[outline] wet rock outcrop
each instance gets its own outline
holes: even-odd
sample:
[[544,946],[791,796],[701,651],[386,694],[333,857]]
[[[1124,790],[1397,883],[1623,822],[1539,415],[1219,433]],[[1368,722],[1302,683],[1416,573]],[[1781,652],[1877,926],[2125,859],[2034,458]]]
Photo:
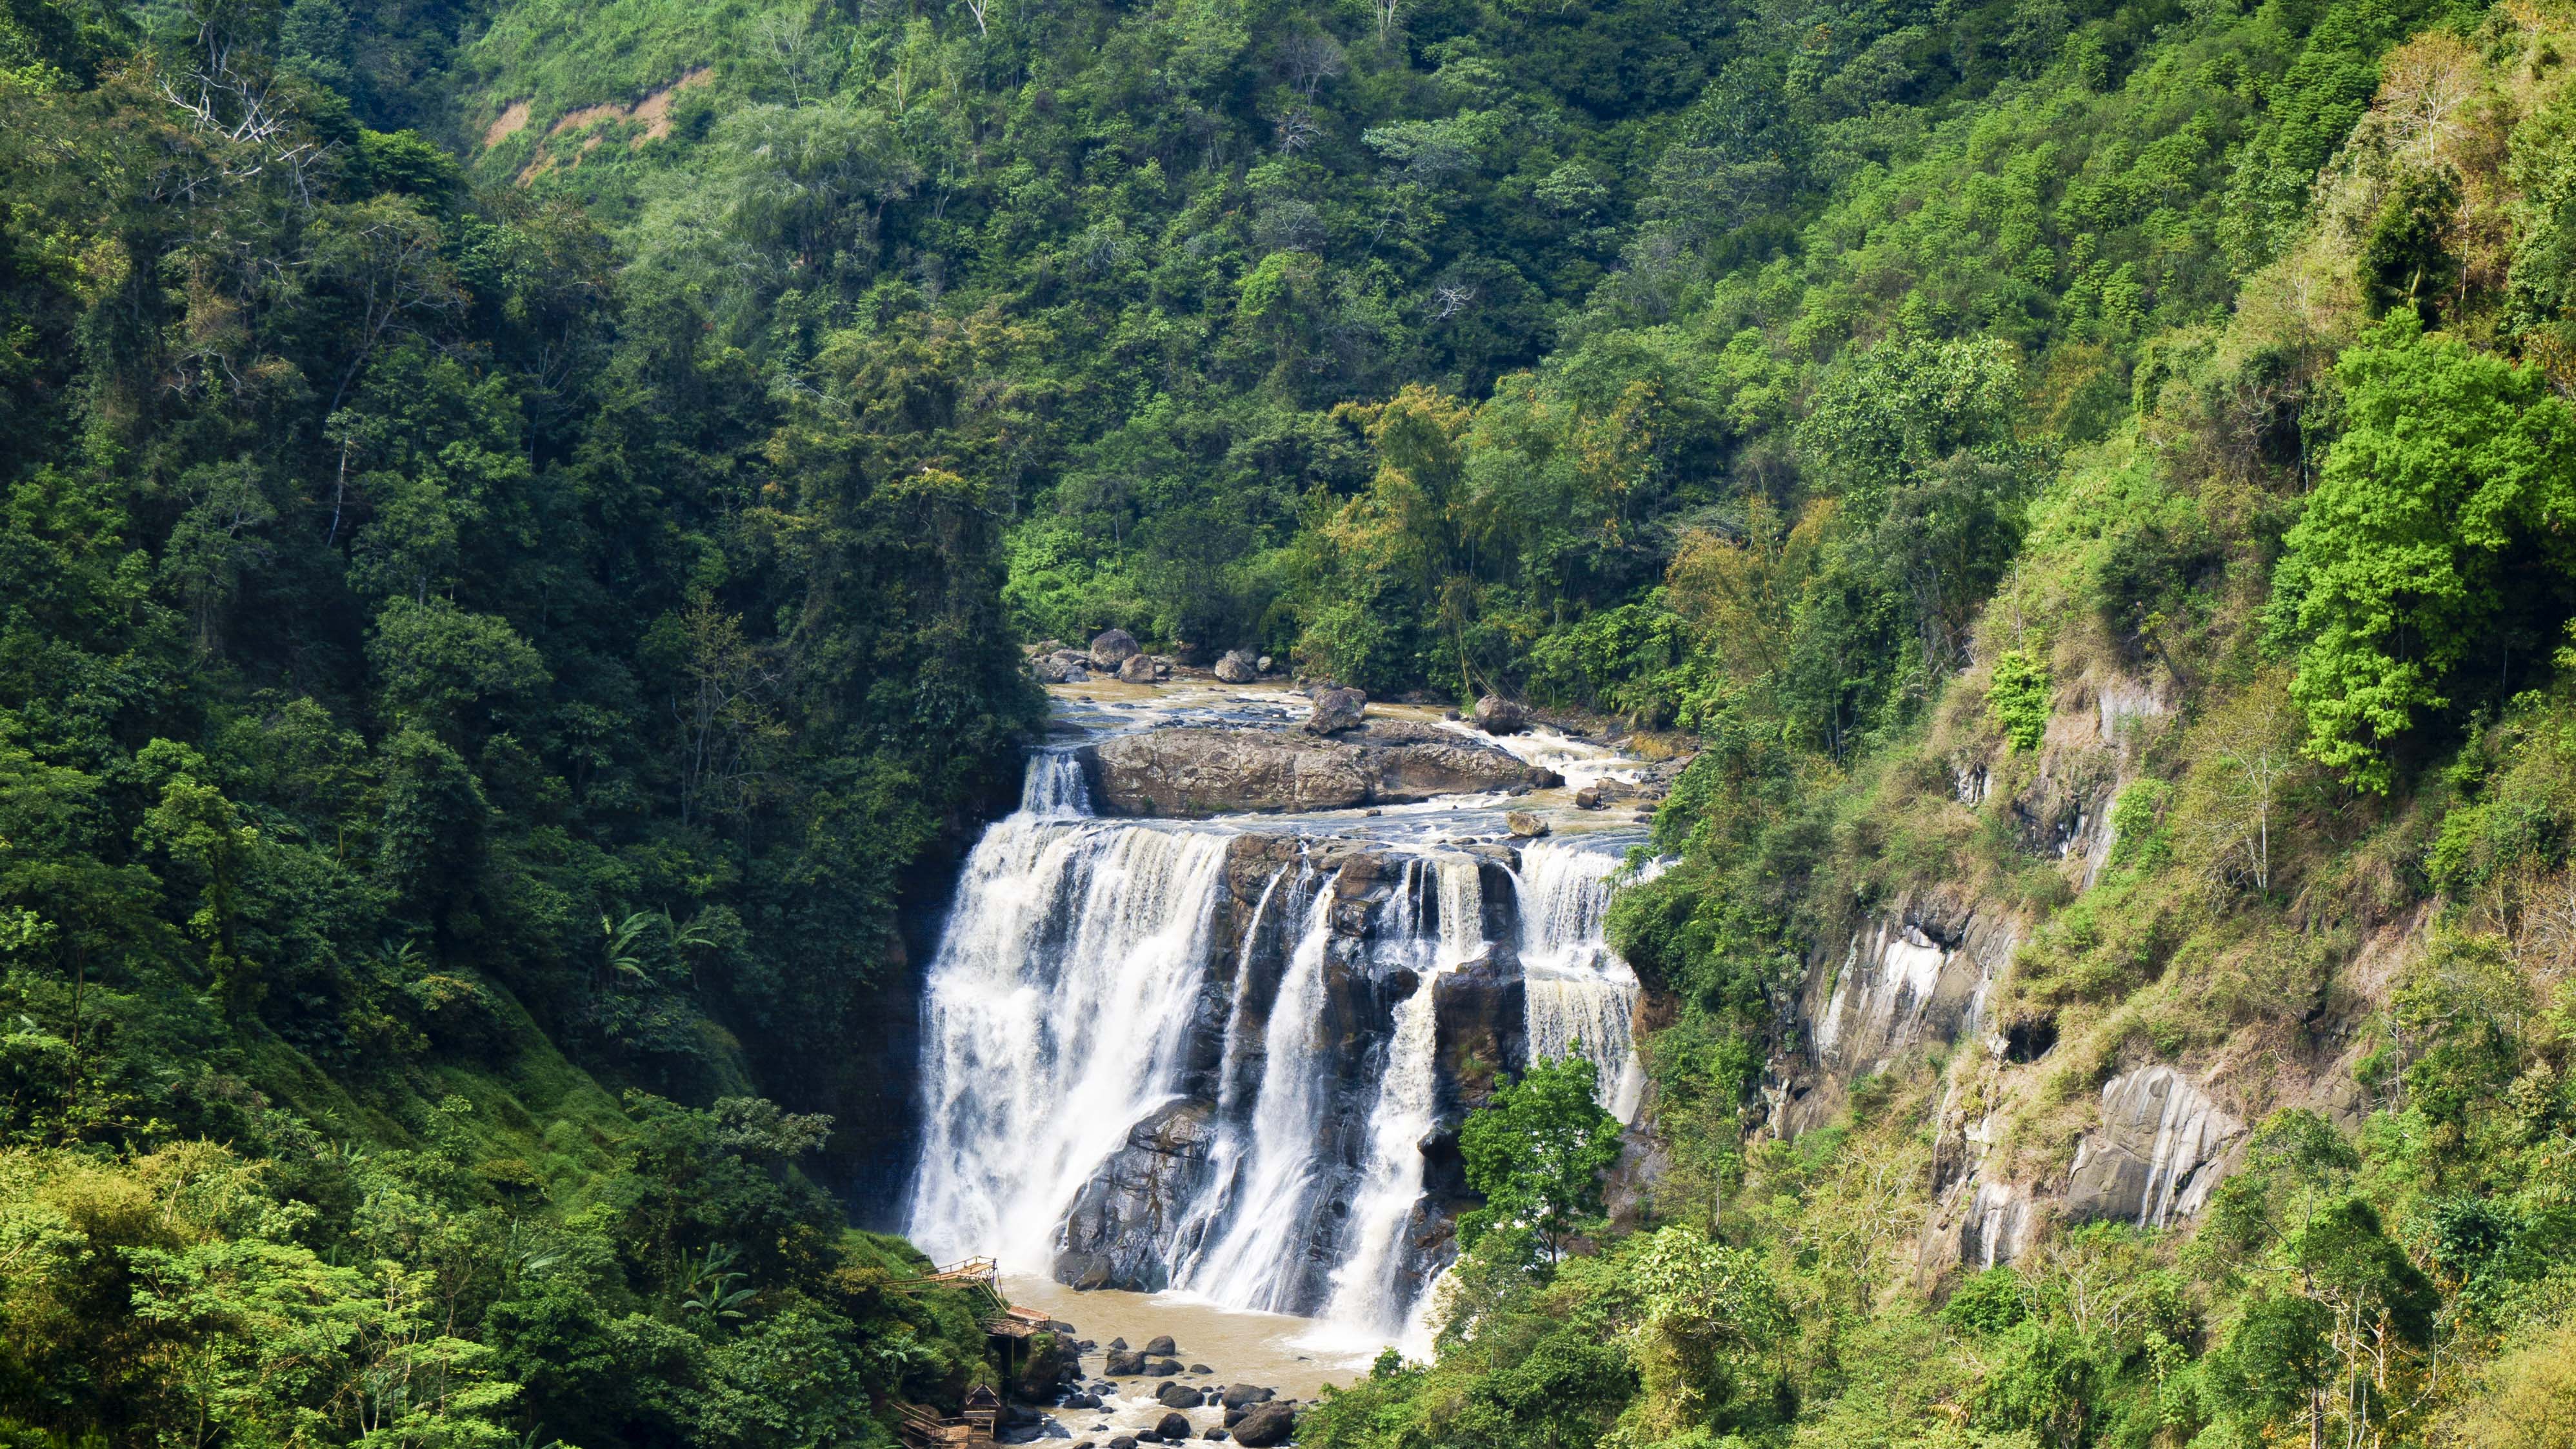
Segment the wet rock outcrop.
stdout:
[[2196,1215],[2225,1169],[2232,1149],[2247,1135],[2245,1124],[2222,1110],[2188,1078],[2167,1065],[2152,1065],[2116,1077],[2103,1087],[2102,1124],[2079,1145],[2065,1196],[2063,1216],[2068,1222],[2121,1221],[2144,1227],[2164,1227],[2176,1217]]
[[2009,961],[2018,937],[2010,921],[1984,919],[1969,909],[1938,899],[1901,900],[1891,912],[1864,922],[1831,972],[1811,970],[1803,1012],[1810,1025],[1807,1049],[1782,1085],[1778,1128],[1789,1136],[1830,1121],[1841,1109],[1852,1081],[1885,1070],[1901,1054],[1928,1045],[1951,1046],[1972,1033],[1986,992]]
[[1226,813],[1308,811],[1416,802],[1438,795],[1552,786],[1559,777],[1452,731],[1399,722],[1375,721],[1326,739],[1298,732],[1204,727],[1159,729],[1114,737],[1079,752],[1091,798],[1103,814],[1195,819]]
[[1184,1100],[1170,1104],[1130,1129],[1125,1143],[1081,1191],[1066,1219],[1055,1276],[1079,1288],[1118,1286],[1156,1292],[1168,1285],[1168,1268],[1158,1247],[1204,1181],[1213,1137],[1208,1104]]

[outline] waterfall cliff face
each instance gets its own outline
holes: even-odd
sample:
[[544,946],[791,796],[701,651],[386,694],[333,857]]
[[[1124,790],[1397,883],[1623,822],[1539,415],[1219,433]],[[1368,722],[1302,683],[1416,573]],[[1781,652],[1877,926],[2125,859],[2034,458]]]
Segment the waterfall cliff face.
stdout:
[[990,827],[969,858],[924,989],[923,1145],[907,1207],[910,1234],[942,1260],[985,1253],[1079,1286],[1188,1291],[1227,1306],[1322,1317],[1393,1342],[1450,1255],[1448,1222],[1467,1197],[1454,1145],[1457,1124],[1504,1070],[1576,1049],[1600,1063],[1605,1105],[1633,1112],[1638,1078],[1628,1038],[1636,981],[1600,938],[1618,855],[1610,848],[1385,842],[1298,817],[1194,823],[1091,817],[1073,757],[1051,752],[1033,758],[1019,811]]

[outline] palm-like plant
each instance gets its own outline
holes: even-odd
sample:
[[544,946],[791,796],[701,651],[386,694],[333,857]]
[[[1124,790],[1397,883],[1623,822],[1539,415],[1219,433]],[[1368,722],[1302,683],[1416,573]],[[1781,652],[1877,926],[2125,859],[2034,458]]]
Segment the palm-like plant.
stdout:
[[741,1306],[756,1295],[754,1289],[734,1287],[748,1275],[730,1268],[739,1255],[732,1245],[712,1245],[694,1259],[684,1254],[682,1260],[681,1313],[710,1322],[737,1321],[746,1317]]
[[642,935],[656,920],[655,913],[635,912],[618,921],[604,912],[600,918],[604,965],[612,975],[622,974],[640,981],[648,981],[650,977],[635,949]]

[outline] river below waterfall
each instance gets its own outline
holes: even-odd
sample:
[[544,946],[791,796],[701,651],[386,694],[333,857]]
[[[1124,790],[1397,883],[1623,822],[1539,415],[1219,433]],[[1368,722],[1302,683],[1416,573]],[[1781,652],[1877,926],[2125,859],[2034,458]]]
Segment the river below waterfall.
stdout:
[[[1020,809],[990,827],[969,856],[924,985],[921,1141],[906,1229],[934,1257],[996,1256],[1018,1301],[1046,1309],[1096,1341],[1173,1334],[1189,1358],[1304,1400],[1329,1376],[1347,1378],[1389,1342],[1425,1350],[1430,1283],[1453,1254],[1448,1224],[1467,1202],[1455,1126],[1501,1073],[1573,1051],[1596,1062],[1604,1104],[1624,1120],[1636,1110],[1641,1080],[1629,1039],[1637,980],[1602,937],[1613,880],[1642,836],[1633,811],[1577,810],[1573,790],[1645,769],[1611,749],[1539,731],[1494,741],[1416,710],[1407,740],[1492,761],[1496,748],[1563,783],[1343,809],[1171,819],[1094,812],[1095,742],[1147,729],[1285,731],[1308,712],[1305,698],[1274,687],[1057,686],[1057,740],[1031,759]],[[1507,835],[1506,811],[1535,814],[1550,827],[1544,840]]]

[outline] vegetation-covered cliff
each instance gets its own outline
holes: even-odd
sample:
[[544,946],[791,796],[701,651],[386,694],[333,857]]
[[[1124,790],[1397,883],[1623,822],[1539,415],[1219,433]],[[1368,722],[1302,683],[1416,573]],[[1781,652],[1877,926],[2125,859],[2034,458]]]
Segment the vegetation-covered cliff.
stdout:
[[0,64],[0,1434],[20,1439],[804,1444],[882,1438],[885,1401],[955,1394],[982,1367],[964,1310],[885,1294],[903,1250],[841,1227],[882,1211],[901,1147],[918,939],[960,829],[993,801],[1038,710],[1015,644],[1120,625],[1177,650],[1248,646],[1381,693],[1508,694],[1694,737],[1657,838],[1681,863],[1622,898],[1619,940],[1650,986],[1653,1144],[1625,1166],[1630,1212],[1563,1263],[1500,1231],[1464,1263],[1440,1361],[1394,1364],[1306,1421],[1331,1444],[2563,1444],[2576,1431],[2569,682],[2576,375],[2576,19],[2552,5],[2353,0],[1949,3],[781,3],[5,0]]

